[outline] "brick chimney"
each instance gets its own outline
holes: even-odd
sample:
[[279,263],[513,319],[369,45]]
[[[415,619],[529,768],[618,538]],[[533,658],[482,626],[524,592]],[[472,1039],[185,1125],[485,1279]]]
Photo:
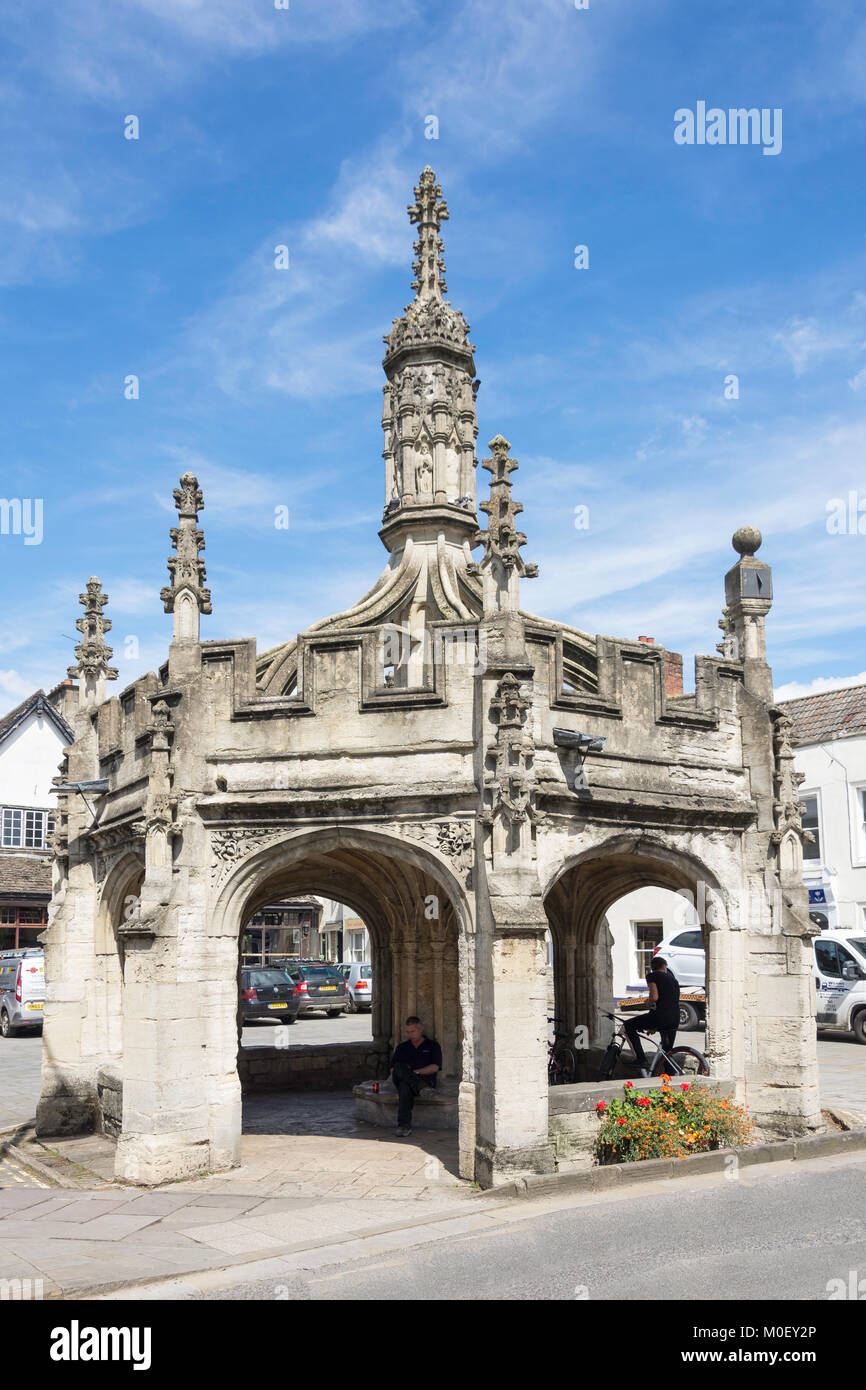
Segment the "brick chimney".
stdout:
[[[681,655],[673,652],[665,651],[665,687],[667,696],[681,695],[683,691],[683,659]],[[639,642],[650,645],[654,645],[654,637],[642,635],[637,638]]]
[[683,659],[681,654],[665,651],[665,687],[667,696],[681,695],[683,691]]

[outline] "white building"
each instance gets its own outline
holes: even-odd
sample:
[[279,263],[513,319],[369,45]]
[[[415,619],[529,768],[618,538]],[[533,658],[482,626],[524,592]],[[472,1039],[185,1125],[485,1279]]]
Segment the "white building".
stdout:
[[612,953],[614,993],[617,997],[646,992],[645,975],[655,947],[678,932],[695,931],[696,919],[685,899],[666,889],[650,886],[637,889],[623,897],[607,911],[607,921],[613,937]]
[[[866,685],[860,684],[779,703],[792,720],[791,740],[796,755],[795,768],[804,775],[800,795],[807,808],[802,821],[815,837],[804,845],[804,878],[809,891],[811,914],[816,925],[861,930],[866,926]],[[626,895],[606,912],[613,939],[614,993],[619,997],[644,988],[643,975],[653,946],[679,932],[696,929],[687,903],[666,890],[647,886]]]
[[369,935],[362,919],[343,903],[325,898],[318,898],[323,907],[321,926],[322,948],[325,958],[337,962],[367,962],[371,960]]
[[64,748],[73,741],[74,734],[62,715],[66,699],[73,689],[68,681],[47,695],[40,689],[0,719],[0,949],[35,944],[46,923],[46,910],[51,892],[51,873],[48,838],[54,826],[55,800],[51,792],[52,779],[56,777]]
[[861,931],[866,925],[866,685],[861,684],[785,702],[782,706],[792,719],[792,741],[796,754],[795,768],[804,774],[800,795],[807,809],[802,822],[814,834],[814,842],[804,844],[804,877],[809,889],[811,916],[820,925]]

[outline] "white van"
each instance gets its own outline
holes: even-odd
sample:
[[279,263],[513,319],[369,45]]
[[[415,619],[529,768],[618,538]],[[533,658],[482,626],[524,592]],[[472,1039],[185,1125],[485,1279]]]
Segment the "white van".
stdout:
[[816,1021],[819,1029],[832,1029],[853,1033],[858,1042],[866,1044],[866,933],[835,930],[826,930],[814,939],[814,974],[816,993]]
[[22,948],[0,951],[0,1034],[4,1038],[9,1038],[23,1028],[42,1026],[45,995],[44,962],[44,951],[40,948]]

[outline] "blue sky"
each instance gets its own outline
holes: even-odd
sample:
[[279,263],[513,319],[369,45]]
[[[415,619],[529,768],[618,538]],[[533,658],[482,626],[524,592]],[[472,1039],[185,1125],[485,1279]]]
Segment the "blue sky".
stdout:
[[[202,620],[205,637],[257,636],[261,650],[360,597],[382,569],[381,338],[409,300],[413,234],[404,210],[422,166],[433,164],[452,212],[444,231],[449,298],[470,320],[479,376],[479,457],[498,431],[512,440],[529,560],[541,563],[541,578],[523,584],[523,607],[594,632],[651,636],[687,657],[715,650],[732,531],[743,522],[760,526],[777,593],[767,630],[777,685],[787,695],[866,674],[866,535],[827,533],[827,504],[854,491],[866,506],[866,187],[866,13],[856,0],[765,0],[757,7],[629,0],[471,0],[430,6],[419,0],[245,0],[37,0],[1,2],[6,51],[0,82],[0,389],[5,423],[2,496],[44,499],[43,544],[0,535],[4,604],[0,627],[0,704],[61,679],[72,657],[78,592],[95,572],[109,593],[119,688],[164,659],[171,623],[160,604],[178,474],[192,468],[201,480],[213,616]],[[756,146],[677,146],[673,112],[697,105],[782,109],[783,149],[769,158]],[[290,270],[274,269],[275,245],[290,247]],[[124,399],[124,378],[139,375],[140,399]],[[574,269],[575,245],[589,246],[589,269]],[[128,114],[140,118],[139,140],[123,139]],[[277,505],[289,506],[290,530],[273,527]],[[586,505],[589,529],[574,529],[574,507]],[[739,377],[739,400],[724,398],[728,375]]]

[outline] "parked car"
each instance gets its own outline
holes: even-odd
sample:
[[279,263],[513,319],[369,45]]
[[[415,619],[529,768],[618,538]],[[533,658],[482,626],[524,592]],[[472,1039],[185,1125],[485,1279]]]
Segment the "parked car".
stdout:
[[345,979],[337,966],[320,961],[307,963],[294,963],[287,967],[300,992],[300,1013],[304,1015],[317,1010],[325,1010],[329,1017],[337,1017],[347,1009],[348,998]]
[[294,1024],[301,1008],[301,991],[298,984],[285,969],[268,966],[264,967],[246,967],[242,969],[240,987],[242,1024],[265,1018],[278,1023]]
[[370,1011],[372,1006],[372,968],[370,964],[365,962],[344,962],[338,967],[343,975],[346,982],[349,1012]]
[[816,1019],[819,1029],[831,1029],[852,1033],[858,1042],[866,1044],[866,933],[834,930],[826,930],[814,939],[814,977],[816,993]]
[[696,988],[701,989],[705,988],[705,954],[703,938],[700,928],[686,928],[677,931],[667,939],[662,940],[653,952],[653,956],[660,955],[667,963],[669,968],[683,989]]
[[0,1034],[7,1039],[23,1029],[42,1028],[45,993],[44,970],[44,951],[40,948],[22,948],[0,951]]

